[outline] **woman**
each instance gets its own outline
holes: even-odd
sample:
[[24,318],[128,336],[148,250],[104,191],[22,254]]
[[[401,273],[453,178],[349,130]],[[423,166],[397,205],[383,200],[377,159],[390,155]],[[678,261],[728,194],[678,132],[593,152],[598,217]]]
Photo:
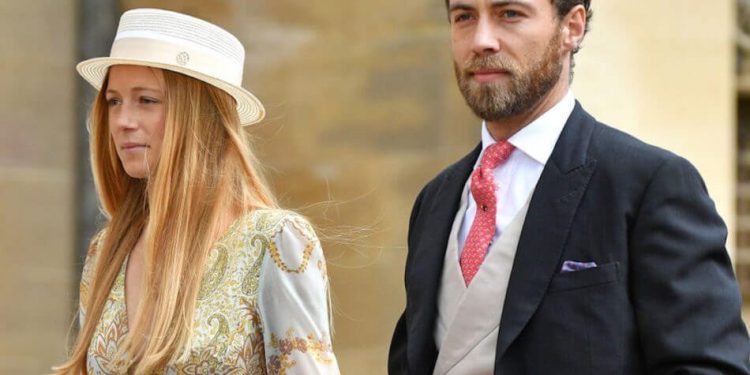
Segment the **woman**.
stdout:
[[320,244],[308,222],[295,213],[278,209],[273,197],[253,165],[251,153],[241,126],[259,122],[265,114],[261,103],[241,86],[244,50],[237,38],[213,24],[182,14],[156,9],[139,9],[123,13],[110,56],[80,62],[78,72],[100,91],[90,113],[91,156],[97,189],[108,223],[92,242],[83,271],[80,294],[80,331],[69,361],[54,370],[61,374],[98,373],[175,374],[321,374],[338,373],[337,362],[331,348],[326,267]]

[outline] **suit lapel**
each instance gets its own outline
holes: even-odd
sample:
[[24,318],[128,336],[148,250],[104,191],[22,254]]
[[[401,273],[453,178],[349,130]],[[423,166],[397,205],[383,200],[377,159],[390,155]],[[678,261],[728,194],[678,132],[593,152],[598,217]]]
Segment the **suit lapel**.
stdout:
[[421,232],[413,234],[414,243],[410,237],[409,249],[410,257],[407,261],[407,298],[406,315],[408,322],[408,333],[407,354],[411,373],[420,374],[431,374],[437,357],[437,352],[433,337],[436,320],[437,300],[447,243],[460,200],[464,185],[470,174],[481,150],[481,143],[470,153],[449,168],[441,182],[439,179],[435,194],[423,197],[418,220],[424,222]]
[[586,159],[588,145],[594,126],[594,120],[577,103],[563,130],[535,188],[521,235],[509,282],[496,351],[496,364],[500,362],[503,354],[523,329],[538,307],[557,268],[573,217],[595,167],[595,161]]

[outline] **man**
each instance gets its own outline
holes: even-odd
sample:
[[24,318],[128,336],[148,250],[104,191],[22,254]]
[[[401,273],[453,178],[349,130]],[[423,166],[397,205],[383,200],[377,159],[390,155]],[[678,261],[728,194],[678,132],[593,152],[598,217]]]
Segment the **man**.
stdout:
[[575,100],[570,90],[573,58],[587,30],[590,0],[447,0],[454,60],[459,87],[472,110],[483,119],[481,145],[428,183],[416,199],[410,221],[405,279],[407,306],[397,325],[390,348],[389,374],[593,374],[749,374],[750,343],[740,315],[740,297],[725,245],[727,231],[693,165],[671,153],[648,145],[596,121]]

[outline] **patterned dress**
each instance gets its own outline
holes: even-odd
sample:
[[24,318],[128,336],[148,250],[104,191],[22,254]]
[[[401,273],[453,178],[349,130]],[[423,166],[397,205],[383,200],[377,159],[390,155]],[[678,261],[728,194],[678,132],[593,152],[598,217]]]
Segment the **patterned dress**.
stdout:
[[[211,249],[202,282],[195,312],[190,357],[168,365],[160,374],[339,374],[338,365],[332,350],[329,324],[326,265],[320,244],[310,224],[298,214],[281,210],[256,210],[239,217]],[[127,314],[125,303],[125,259],[108,297],[88,350],[87,365],[89,374],[118,374],[127,371],[118,367],[117,350],[128,332]],[[93,275],[96,254],[96,249],[89,254],[84,266],[81,285],[81,324],[85,318],[84,308]]]

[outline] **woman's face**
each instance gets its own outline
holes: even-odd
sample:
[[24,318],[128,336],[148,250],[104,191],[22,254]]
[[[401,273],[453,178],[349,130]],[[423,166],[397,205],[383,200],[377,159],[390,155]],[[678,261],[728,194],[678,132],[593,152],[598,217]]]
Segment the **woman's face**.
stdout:
[[126,173],[133,178],[147,178],[154,169],[158,160],[159,154],[163,139],[166,113],[165,83],[162,71],[160,69],[131,65],[115,65],[109,68],[108,84],[105,91],[108,107],[108,127],[116,148],[118,156]]

